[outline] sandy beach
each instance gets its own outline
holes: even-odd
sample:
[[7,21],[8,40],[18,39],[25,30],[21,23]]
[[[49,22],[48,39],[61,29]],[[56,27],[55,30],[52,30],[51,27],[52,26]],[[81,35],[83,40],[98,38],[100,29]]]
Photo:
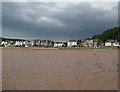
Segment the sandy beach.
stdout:
[[118,88],[118,51],[116,50],[59,50],[55,49],[55,50],[50,49],[52,50],[26,49],[19,49],[15,48],[17,49],[3,49],[2,52],[2,80],[2,84],[3,90],[117,90]]

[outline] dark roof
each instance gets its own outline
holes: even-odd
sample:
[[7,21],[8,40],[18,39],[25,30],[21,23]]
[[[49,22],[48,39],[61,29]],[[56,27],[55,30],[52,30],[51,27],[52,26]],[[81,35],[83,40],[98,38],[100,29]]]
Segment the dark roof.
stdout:
[[77,40],[68,40],[68,42],[77,42]]
[[62,43],[64,42],[54,42],[58,44]]
[[115,42],[115,40],[108,40],[105,42]]

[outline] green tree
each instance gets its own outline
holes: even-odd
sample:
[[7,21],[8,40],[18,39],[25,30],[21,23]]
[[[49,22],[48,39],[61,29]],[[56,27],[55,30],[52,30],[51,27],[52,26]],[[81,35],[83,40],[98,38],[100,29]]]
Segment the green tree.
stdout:
[[93,39],[100,39],[105,42],[107,40],[111,39],[116,40],[120,42],[120,25],[119,27],[115,27],[111,29],[109,29],[105,31],[101,34],[95,35],[91,38]]

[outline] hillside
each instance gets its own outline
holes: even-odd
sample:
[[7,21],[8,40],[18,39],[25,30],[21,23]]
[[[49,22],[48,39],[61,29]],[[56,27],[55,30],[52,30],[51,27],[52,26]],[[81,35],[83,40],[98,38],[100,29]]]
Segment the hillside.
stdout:
[[111,29],[109,29],[105,31],[101,34],[95,35],[91,38],[93,39],[100,39],[105,42],[107,40],[111,39],[116,40],[120,42],[120,25],[119,27],[115,27]]

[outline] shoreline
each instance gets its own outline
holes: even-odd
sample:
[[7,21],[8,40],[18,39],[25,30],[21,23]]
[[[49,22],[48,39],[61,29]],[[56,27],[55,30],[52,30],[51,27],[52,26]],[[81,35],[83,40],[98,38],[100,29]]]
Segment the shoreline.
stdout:
[[120,51],[120,49],[114,48],[115,49],[105,48],[95,48],[97,49],[89,48],[51,48],[37,47],[27,47],[29,48],[23,47],[0,47],[0,49],[4,49],[2,50],[6,49],[4,50],[10,49],[15,50],[19,49],[17,50],[61,50],[72,51],[70,50],[75,51]]

